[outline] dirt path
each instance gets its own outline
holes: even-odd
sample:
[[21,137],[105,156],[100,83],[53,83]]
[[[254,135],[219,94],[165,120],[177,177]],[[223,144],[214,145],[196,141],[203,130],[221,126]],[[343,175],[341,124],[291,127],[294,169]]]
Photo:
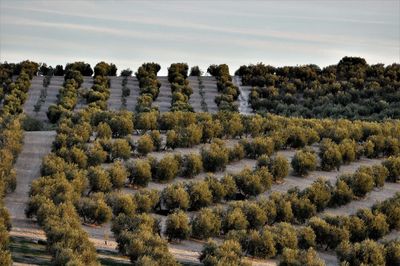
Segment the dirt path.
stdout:
[[153,103],[154,106],[158,106],[160,112],[168,112],[170,111],[172,96],[171,90],[171,86],[168,80],[168,76],[158,76],[157,78],[161,83],[160,92],[157,98]]
[[28,97],[23,107],[24,113],[25,113],[31,116],[35,116],[34,106],[40,98],[41,90],[45,88],[43,86],[43,81],[44,77],[42,76],[34,76],[32,80],[31,81],[31,85],[28,92]]
[[190,104],[193,108],[195,112],[203,112],[202,105],[201,107],[202,98],[199,92],[200,88],[199,87],[198,77],[196,76],[189,76],[188,78],[189,82],[189,86],[193,89],[193,93],[190,97],[189,102]]
[[238,111],[242,114],[248,115],[252,113],[252,109],[249,102],[249,99],[251,91],[252,86],[243,86],[241,81],[241,77],[237,76],[232,76],[232,80],[234,84],[235,85],[239,88],[240,94],[238,99],[239,103],[239,107]]
[[11,236],[15,232],[29,232],[35,235],[39,234],[40,228],[30,220],[26,218],[24,210],[29,199],[29,191],[32,181],[40,176],[40,167],[42,162],[42,158],[51,151],[51,145],[55,137],[56,133],[55,131],[38,131],[34,132],[24,132],[24,144],[22,152],[20,154],[14,167],[16,169],[17,177],[17,186],[15,191],[7,195],[5,199],[5,204],[11,215],[12,227]]
[[383,237],[378,241],[383,242],[394,240],[400,241],[400,231],[396,230],[392,230],[391,232]]
[[122,77],[111,76],[109,77],[110,81],[110,96],[107,102],[109,110],[114,111],[120,110],[122,105],[121,99],[122,97]]
[[139,83],[136,77],[129,77],[128,80],[127,86],[130,90],[130,94],[127,98],[126,96],[126,106],[127,110],[131,111],[135,111],[136,106],[137,102],[137,98],[139,97],[140,88],[139,87]]
[[215,102],[215,98],[219,93],[217,87],[217,82],[215,78],[216,77],[208,76],[203,76],[201,77],[204,87],[205,101],[207,105],[208,111],[208,112],[213,113],[217,113],[218,111],[218,107]]
[[325,251],[317,251],[318,256],[323,260],[324,260],[326,266],[337,266],[339,265],[339,261],[334,251],[329,251],[331,252]]
[[383,201],[394,196],[396,192],[400,192],[400,183],[395,183],[385,182],[384,187],[380,188],[376,188],[371,192],[366,195],[366,197],[359,200],[354,200],[347,204],[336,208],[328,208],[320,215],[328,215],[326,214],[335,215],[345,215],[354,214],[358,210],[362,208],[371,208],[375,203]]

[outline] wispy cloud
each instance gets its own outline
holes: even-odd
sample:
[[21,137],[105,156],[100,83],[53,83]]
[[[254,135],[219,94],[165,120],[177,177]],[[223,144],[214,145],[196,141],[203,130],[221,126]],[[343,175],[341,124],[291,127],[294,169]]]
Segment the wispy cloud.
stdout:
[[203,1],[199,2],[189,1],[49,1],[19,1],[1,0],[0,16],[1,26],[0,37],[1,61],[5,58],[41,58],[46,61],[46,56],[62,63],[79,57],[96,62],[101,59],[113,61],[123,67],[149,60],[153,60],[165,64],[177,61],[186,61],[200,64],[228,62],[234,66],[247,63],[262,61],[276,65],[289,64],[315,63],[323,65],[335,63],[344,55],[358,55],[370,59],[389,63],[400,60],[399,23],[392,18],[400,17],[394,8],[390,9],[391,5],[382,9],[371,7],[368,3],[354,9],[343,8],[344,3],[328,2],[332,10],[320,4],[313,9],[315,1],[301,3],[285,1]]
[[286,43],[282,42],[278,46],[277,43],[271,40],[264,40],[240,38],[234,36],[230,36],[222,38],[216,38],[204,36],[200,38],[196,35],[172,32],[165,33],[159,32],[152,32],[129,29],[129,30],[112,27],[107,27],[101,26],[70,23],[48,22],[32,19],[27,19],[10,16],[6,16],[4,20],[8,21],[5,24],[27,27],[42,27],[55,29],[59,31],[65,30],[80,31],[92,34],[106,35],[110,36],[136,39],[139,40],[166,41],[175,42],[186,42],[190,44],[194,42],[205,45],[213,44],[226,45],[232,44],[244,48],[256,48],[263,49],[270,48],[276,50],[288,49],[293,51],[301,49],[304,51],[313,53],[317,52],[318,48],[310,46],[310,44],[300,44],[292,42]]
[[[298,41],[320,43],[340,44],[347,43],[356,43],[360,45],[377,45],[387,47],[398,47],[397,40],[387,41],[376,39],[367,39],[354,37],[346,35],[332,34],[316,34],[292,31],[280,31],[269,29],[267,25],[262,28],[252,27],[253,28],[245,27],[232,27],[213,25],[202,23],[195,23],[173,18],[159,18],[134,14],[136,15],[128,17],[122,15],[112,16],[105,14],[92,14],[87,12],[83,13],[77,12],[69,12],[57,10],[20,7],[7,7],[5,8],[51,14],[65,16],[96,19],[97,20],[102,20],[115,21],[125,23],[133,23],[141,25],[149,25],[161,27],[168,27],[209,32],[240,35],[244,37],[255,37],[269,39],[280,39],[294,42]],[[88,29],[92,26],[84,25],[80,28],[77,24],[76,29]],[[300,18],[313,20],[313,18],[302,17]],[[70,23],[65,23],[67,27],[71,27]],[[114,29],[118,34],[122,30]],[[103,30],[109,32],[108,27]],[[97,31],[97,29],[92,30]]]

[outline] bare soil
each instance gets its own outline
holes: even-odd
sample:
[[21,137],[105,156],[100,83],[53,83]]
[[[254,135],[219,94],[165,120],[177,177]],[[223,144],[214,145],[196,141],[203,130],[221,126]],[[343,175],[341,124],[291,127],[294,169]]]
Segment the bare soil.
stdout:
[[121,98],[122,100],[122,81],[123,77],[121,77],[111,76],[110,78],[109,76],[110,82],[110,95],[108,101],[107,100],[108,106],[108,110],[114,111],[119,110],[121,109],[122,103]]
[[202,76],[201,79],[204,86],[205,101],[207,105],[208,111],[210,113],[217,113],[218,111],[218,107],[216,103],[215,102],[215,97],[220,94],[218,91],[217,86],[217,82],[215,78],[216,77],[208,76]]
[[129,77],[128,80],[127,86],[130,90],[130,94],[127,98],[126,96],[126,106],[127,110],[131,111],[135,111],[136,106],[137,102],[137,97],[138,99],[140,91],[139,84],[139,83],[136,77]]
[[201,95],[199,90],[200,90],[198,78],[199,77],[189,76],[188,79],[190,86],[193,90],[193,94],[190,97],[189,102],[190,104],[193,108],[195,112],[203,112],[203,109],[201,105],[202,99]]
[[171,86],[168,80],[168,76],[158,76],[157,78],[161,83],[160,91],[158,96],[156,100],[153,102],[153,106],[157,106],[158,107],[160,112],[166,112],[170,111],[172,96],[171,90]]
[[29,195],[28,195],[32,181],[40,176],[40,169],[43,157],[51,151],[51,145],[55,137],[56,133],[55,131],[38,131],[34,132],[24,132],[24,145],[22,151],[18,157],[14,168],[16,169],[17,177],[17,186],[15,191],[7,195],[5,199],[5,204],[10,213],[12,225],[11,235],[28,232],[34,236],[39,235],[41,230],[34,222],[25,217],[25,208],[29,199]]

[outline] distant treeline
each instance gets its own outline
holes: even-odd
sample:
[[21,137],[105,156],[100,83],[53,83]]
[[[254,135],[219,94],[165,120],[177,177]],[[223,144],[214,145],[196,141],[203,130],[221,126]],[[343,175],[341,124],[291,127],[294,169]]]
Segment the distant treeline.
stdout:
[[243,85],[253,86],[249,100],[255,112],[261,113],[265,112],[289,116],[299,116],[307,118],[315,117],[320,118],[327,117],[338,118],[361,119],[377,120],[385,118],[400,118],[400,64],[396,63],[386,66],[382,64],[368,65],[364,58],[352,57],[345,57],[336,65],[328,66],[322,69],[316,65],[308,65],[289,67],[275,67],[260,63],[255,65],[241,66],[234,74],[241,76]]

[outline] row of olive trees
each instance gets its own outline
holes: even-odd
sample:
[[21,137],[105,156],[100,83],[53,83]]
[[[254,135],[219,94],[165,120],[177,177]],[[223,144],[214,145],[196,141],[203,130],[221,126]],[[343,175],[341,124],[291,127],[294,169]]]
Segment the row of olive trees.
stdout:
[[[225,240],[219,247],[215,242],[211,241],[204,245],[200,258],[201,262],[205,265],[216,265],[222,261],[230,265],[247,265],[241,261],[244,254],[255,254],[256,257],[265,258],[266,254],[274,252],[271,234],[264,232],[261,235],[256,232],[252,232],[247,243],[241,246],[239,242],[233,239]],[[361,242],[354,243],[342,242],[338,248],[337,253],[342,264],[351,266],[366,265],[398,265],[400,262],[400,242],[397,240],[392,240],[381,243],[368,239]],[[279,265],[283,266],[292,265],[325,265],[324,261],[319,258],[314,248],[302,249],[284,247],[281,253],[280,261]],[[299,236],[298,241],[299,245],[305,239],[308,243],[312,238],[312,234]],[[302,232],[308,233],[306,229]]]
[[[354,174],[341,177],[334,187],[328,182],[320,180],[306,191],[298,192],[296,198],[293,193],[286,197],[285,204],[281,219],[284,221],[305,220],[327,206],[339,206],[345,204],[354,198],[362,196],[369,192],[374,187],[380,187],[384,185],[385,179],[396,180],[399,175],[399,158],[393,157],[384,162],[384,166],[362,167]],[[145,187],[150,180],[164,182],[172,179],[179,175],[189,177],[197,174],[202,170],[204,163],[200,155],[191,154],[183,157],[176,155],[167,156],[158,161],[152,158],[133,161],[125,166],[117,160],[107,172],[99,166],[89,168],[88,174],[89,186],[81,188],[83,192],[87,187],[92,192],[102,192],[106,193],[123,187],[128,179],[131,184]],[[259,175],[253,175],[248,169],[235,176],[232,182],[225,178],[223,185],[210,178],[209,187],[202,192],[200,198],[204,198],[208,205],[216,200],[255,196],[262,192],[271,185],[272,180],[279,181],[287,175],[289,166],[286,159],[280,156],[270,157],[263,155],[258,160],[257,166],[266,173],[265,178]],[[99,145],[95,142],[87,151],[74,146],[69,152],[61,150],[56,152],[59,157],[52,158],[44,161],[44,167],[67,167],[68,163],[74,163],[82,167],[94,166],[106,161],[107,153],[102,148],[96,151],[95,147]],[[180,186],[176,187],[172,186],[170,190],[173,195],[179,195],[178,206],[182,205],[184,210],[191,206],[187,200],[189,193]],[[215,141],[215,147],[207,149],[208,153],[213,150],[212,154],[218,153],[228,160],[230,152],[224,151],[224,147]],[[111,154],[115,153],[112,150],[116,150],[115,154],[123,154],[120,144],[117,140],[111,145]],[[210,192],[214,194],[211,202],[206,201]],[[73,139],[72,135],[65,135],[62,139]],[[129,151],[125,158],[120,155],[116,158],[126,159],[130,155]],[[223,162],[219,158],[223,157],[213,157],[216,162]],[[79,128],[80,132],[84,132],[85,128]],[[229,150],[238,151],[235,147]],[[176,193],[181,190],[183,194]],[[208,168],[212,166],[209,162]],[[168,210],[172,208],[166,206]],[[237,152],[231,153],[237,155]],[[222,168],[213,168],[217,170]]]
[[185,63],[173,63],[168,69],[168,80],[171,84],[172,99],[171,102],[171,112],[179,111],[188,112],[193,112],[193,107],[190,105],[189,100],[192,93],[193,95],[193,89],[191,88],[187,79],[188,73],[188,65]]
[[1,66],[5,69],[3,74],[7,76],[3,78],[5,82],[0,85],[2,88],[2,92],[4,95],[4,99],[2,104],[1,115],[17,115],[22,113],[24,103],[27,99],[28,95],[27,93],[31,85],[30,81],[37,72],[38,70],[38,64],[34,62],[28,61],[23,61],[15,66],[15,68],[18,68],[18,76],[14,83],[11,76],[6,77],[12,73],[10,69],[6,70],[8,66]]
[[[296,260],[302,259],[295,255],[297,249],[306,250],[310,248],[315,249],[337,249],[340,259],[356,266],[355,261],[361,261],[375,265],[383,265],[385,261],[385,252],[378,252],[379,256],[375,256],[377,251],[383,251],[383,249],[375,247],[377,243],[371,243],[373,257],[358,251],[358,244],[349,244],[373,239],[378,239],[385,235],[392,229],[399,230],[399,218],[397,214],[399,206],[399,193],[392,198],[376,205],[371,209],[359,209],[355,215],[333,217],[329,216],[322,219],[315,216],[311,218],[305,226],[296,227],[286,222],[281,222],[266,226],[259,221],[268,219],[269,212],[265,212],[267,205],[257,211],[254,203],[247,203],[243,205],[237,203],[229,207],[227,211],[204,208],[191,219],[181,210],[167,216],[165,234],[170,239],[186,239],[191,236],[197,238],[205,239],[212,236],[217,236],[225,231],[225,240],[235,241],[243,251],[247,254],[261,258],[271,258],[283,253],[282,260],[286,261],[291,257]],[[388,252],[388,261],[396,261],[399,257],[395,251],[399,249],[392,247]],[[210,260],[215,254],[207,250],[212,243],[208,243],[201,258],[207,261],[206,257],[211,256]]]
[[[145,186],[151,180],[162,182],[169,181],[180,175],[190,177],[198,173],[203,169],[203,164],[206,171],[212,171],[223,170],[227,163],[239,160],[245,157],[250,158],[258,158],[258,165],[268,166],[272,174],[280,172],[285,174],[273,174],[279,177],[274,180],[278,181],[287,175],[288,167],[284,159],[278,156],[276,159],[268,157],[274,152],[277,141],[275,135],[271,137],[257,137],[251,141],[243,141],[231,148],[227,149],[223,144],[223,142],[215,140],[208,149],[202,149],[200,156],[192,155],[188,158],[182,158],[179,154],[162,159],[162,164],[170,166],[170,168],[158,175],[154,169],[160,168],[157,161],[151,158],[139,161],[135,164],[129,166],[130,172],[145,173],[147,174],[131,174],[130,183],[134,185]],[[135,153],[131,153],[136,150],[139,155],[144,155],[154,150],[160,150],[162,146],[162,141],[160,133],[154,130],[140,137],[137,142],[133,142],[130,138],[111,141],[113,131],[123,136],[131,131],[133,127],[132,120],[132,116],[127,112],[119,112],[117,116],[109,115],[107,119],[104,112],[102,116],[96,113],[93,120],[95,124],[99,121],[106,121],[100,122],[97,126],[97,139],[89,149],[75,148],[73,153],[60,153],[59,155],[69,160],[74,163],[93,166],[106,162],[111,162],[116,159],[121,159],[125,160],[129,158]],[[304,175],[309,171],[315,170],[317,163],[317,159],[314,152],[306,149],[297,152],[292,160],[292,166],[296,174]],[[354,153],[354,144],[349,149],[345,149],[349,141],[345,140],[339,145],[346,144],[338,153],[343,152],[343,157],[353,157],[345,154]],[[55,143],[74,139],[61,134]],[[169,147],[170,139],[171,132],[167,132],[167,142],[166,147]],[[129,125],[123,122],[127,121],[132,124],[124,130],[121,124]],[[141,170],[142,168],[149,169],[153,169],[152,172]],[[390,176],[390,180],[395,181],[397,177]],[[176,168],[181,168],[183,171],[177,171]],[[195,143],[199,142],[200,138],[199,136]],[[337,145],[329,141],[330,145]],[[396,165],[394,158],[392,165]],[[277,165],[271,165],[272,161]],[[89,130],[85,130],[87,135]],[[75,155],[79,151],[80,155]],[[323,143],[328,142],[325,139]],[[295,145],[291,142],[291,146]],[[163,178],[156,178],[160,176]]]
[[[77,62],[73,63],[67,64],[64,77],[65,81],[63,86],[60,90],[57,103],[56,105],[50,105],[48,109],[47,116],[51,123],[55,123],[60,119],[62,115],[71,115],[71,113],[75,107],[78,101],[78,90],[83,82],[83,76],[90,76],[93,74],[93,70],[91,70],[90,65],[83,62]],[[91,107],[96,107],[103,110],[107,109],[107,100],[109,96],[109,79],[107,76],[114,75],[114,77],[117,70],[114,64],[108,64],[104,62],[99,62],[94,69],[94,84],[90,90],[86,92],[84,96]]]
[[[110,64],[103,62],[99,62],[94,69],[94,76],[93,85],[87,93],[83,96],[86,98],[88,104],[92,107],[96,107],[102,110],[107,110],[107,101],[110,95],[110,80],[108,76],[115,66],[114,64]],[[116,67],[115,70],[116,72]]]
[[[371,179],[383,180],[389,172],[382,166],[377,165],[372,167],[360,167],[352,178],[348,177],[340,178],[334,187],[327,181],[319,179],[306,189],[302,191],[294,189],[285,194],[273,193],[269,199],[261,199],[257,201],[239,201],[230,204],[227,210],[216,208],[212,209],[204,208],[213,203],[217,203],[224,199],[228,200],[236,198],[238,193],[248,191],[247,196],[255,196],[269,188],[272,182],[272,175],[264,168],[254,171],[245,170],[234,177],[226,176],[220,180],[208,176],[205,181],[190,183],[185,186],[180,184],[170,185],[160,193],[158,197],[152,198],[160,202],[153,202],[151,206],[165,208],[170,211],[191,209],[200,211],[194,215],[191,223],[192,228],[188,225],[183,233],[178,231],[174,234],[188,237],[193,232],[192,236],[197,238],[204,239],[222,234],[228,234],[232,230],[241,230],[258,229],[266,225],[282,222],[303,223],[328,207],[340,206],[347,203],[354,198],[351,186],[357,192],[366,192],[355,188],[364,188],[364,181],[359,177],[363,175]],[[398,218],[396,218],[397,205],[388,206],[399,199],[394,199],[384,202],[379,208],[374,206],[387,216],[393,226],[398,226]],[[378,234],[370,233],[368,237],[380,237],[388,231],[386,230],[382,233]],[[182,219],[187,220],[186,214],[178,214]],[[358,198],[366,194],[357,194]],[[341,179],[347,178],[346,182]],[[372,230],[376,227],[371,226]],[[252,182],[258,179],[258,182]],[[347,184],[350,180],[351,184]]]
[[78,90],[83,82],[83,77],[81,73],[77,70],[71,70],[66,71],[64,78],[65,80],[63,86],[60,90],[58,96],[57,104],[53,104],[49,106],[47,113],[48,118],[51,123],[55,123],[59,121],[62,116],[66,115],[70,115],[76,105],[78,101]]
[[[81,220],[78,214],[84,208],[91,209],[90,202],[85,201],[81,198],[86,192],[90,180],[86,168],[81,159],[83,154],[79,148],[84,146],[88,142],[92,132],[90,124],[90,113],[96,113],[99,109],[90,107],[78,113],[67,113],[59,120],[57,135],[53,147],[53,152],[44,158],[41,170],[42,177],[33,181],[29,194],[30,198],[26,211],[27,217],[35,217],[46,233],[48,249],[52,255],[54,264],[61,265],[71,264],[88,265],[98,265],[94,246],[89,240],[89,236],[81,227]],[[97,215],[103,215],[107,206],[103,204],[100,197],[96,198],[94,194],[90,200],[96,200]],[[117,185],[119,173],[114,169],[110,170]],[[73,158],[77,163],[71,163]]]
[[[23,140],[23,130],[21,125],[22,117],[20,114],[22,112],[23,104],[27,98],[27,93],[31,84],[30,81],[38,70],[38,64],[34,62],[26,61],[16,64],[1,64],[0,67],[1,82],[0,86],[1,88],[0,92],[4,93],[4,100],[2,108],[0,112],[0,199],[0,265],[11,265],[12,261],[11,254],[9,250],[9,245],[10,241],[8,232],[11,228],[11,223],[9,214],[4,205],[3,198],[7,193],[15,190],[17,184],[16,179],[16,173],[13,167],[17,157],[22,148]],[[12,74],[18,75],[14,83],[12,81]]]
[[367,239],[363,241],[355,243],[344,242],[338,247],[337,252],[338,257],[342,264],[351,266],[366,265],[400,265],[400,240],[394,240],[386,241],[383,243],[376,241]]
[[154,111],[154,108],[152,106],[153,101],[158,97],[160,86],[161,88],[161,82],[157,78],[157,74],[161,68],[159,64],[155,63],[145,63],[140,66],[135,74],[139,82],[140,94],[137,100],[136,109],[137,113]]
[[[132,125],[132,131],[126,133],[125,135],[134,133],[133,130],[142,133],[153,130],[167,131],[174,130],[178,135],[179,142],[177,147],[188,147],[199,143],[193,142],[187,143],[184,136],[189,135],[195,139],[192,135],[201,135],[201,143],[209,142],[214,138],[240,138],[246,136],[258,137],[267,135],[274,138],[274,145],[280,149],[288,147],[299,148],[318,142],[324,138],[328,138],[337,144],[341,144],[341,149],[348,148],[354,148],[354,143],[364,143],[365,157],[375,157],[395,155],[400,149],[400,123],[396,120],[390,120],[378,123],[373,122],[323,119],[325,120],[313,119],[289,118],[270,115],[264,117],[259,115],[243,116],[237,113],[220,112],[214,115],[207,113],[175,112],[160,113],[156,112],[145,112],[131,116],[132,121],[125,121],[130,129]],[[96,117],[96,125],[100,122],[105,122],[113,116],[116,120],[120,112],[100,112]],[[345,162],[351,162],[353,154],[349,153],[344,156]],[[359,155],[359,148],[357,144],[356,155]],[[187,129],[192,128],[193,134]],[[178,145],[182,140],[184,145]],[[201,134],[197,129],[201,127]]]
[[285,222],[273,227],[265,228],[259,231],[253,230],[249,232],[243,231],[237,231],[233,234],[227,237],[222,244],[218,245],[215,241],[209,240],[203,247],[200,257],[200,261],[205,265],[219,265],[221,262],[227,265],[248,265],[243,259],[243,255],[250,255],[261,259],[270,258],[278,258],[280,265],[310,265],[321,266],[325,265],[324,261],[319,258],[313,247],[302,247],[312,244],[312,233],[306,228],[297,230]]
[[[126,110],[127,108],[127,98],[131,93],[131,89],[127,86],[128,82],[128,78],[131,76],[132,72],[133,71],[128,70],[124,70],[121,72],[122,82],[121,81],[122,89],[121,96],[122,108],[120,109]],[[126,72],[129,71],[128,73]]]
[[234,85],[232,81],[232,77],[230,76],[229,69],[228,65],[224,64],[218,65],[211,65],[206,71],[217,79],[217,86],[219,93],[220,91],[222,95],[216,96],[215,100],[220,110],[225,111],[237,111],[238,107],[235,102],[238,98],[240,92],[238,87]]
[[392,230],[399,230],[400,224],[400,220],[397,214],[400,204],[399,192],[392,197],[373,206],[372,209],[362,208],[356,211],[355,214],[338,216],[313,217],[308,221],[308,225],[313,229],[316,235],[316,242],[319,247],[326,248],[335,249],[344,241],[354,243],[363,241],[367,239],[377,240],[388,234]]

